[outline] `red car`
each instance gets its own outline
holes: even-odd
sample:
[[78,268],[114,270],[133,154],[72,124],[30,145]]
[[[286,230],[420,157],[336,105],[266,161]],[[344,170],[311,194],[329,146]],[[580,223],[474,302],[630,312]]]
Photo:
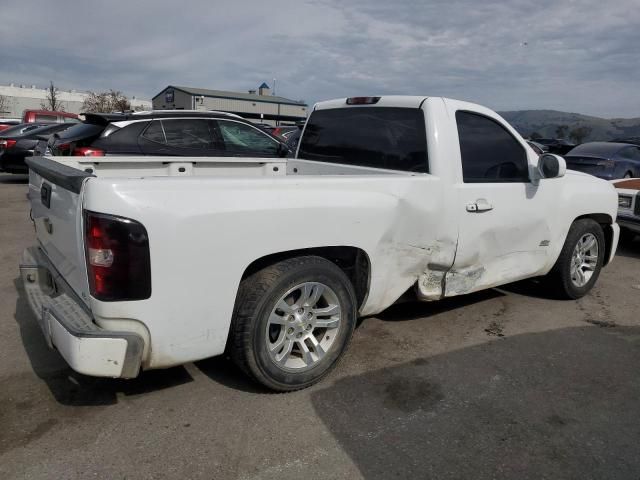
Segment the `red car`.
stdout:
[[4,119],[0,119],[0,132],[5,130],[16,125],[20,124],[22,122],[18,119],[12,119],[2,118]]
[[25,110],[23,113],[22,123],[32,123],[36,122],[43,123],[76,123],[80,121],[79,117],[76,114],[59,111],[35,110]]

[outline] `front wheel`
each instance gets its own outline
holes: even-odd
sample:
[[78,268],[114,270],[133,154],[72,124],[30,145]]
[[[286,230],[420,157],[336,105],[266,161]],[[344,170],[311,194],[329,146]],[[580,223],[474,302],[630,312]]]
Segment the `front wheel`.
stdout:
[[305,388],[317,382],[333,368],[346,349],[353,333],[356,321],[356,301],[353,286],[344,272],[333,263],[321,257],[306,256],[284,260],[267,267],[245,278],[241,283],[236,302],[231,334],[230,353],[237,365],[256,380],[271,389],[278,391],[291,391]]
[[577,299],[582,297],[590,291],[598,279],[601,269],[604,263],[605,249],[605,241],[602,227],[592,219],[581,219],[572,224],[559,257],[548,277],[548,285],[557,296],[570,299]]

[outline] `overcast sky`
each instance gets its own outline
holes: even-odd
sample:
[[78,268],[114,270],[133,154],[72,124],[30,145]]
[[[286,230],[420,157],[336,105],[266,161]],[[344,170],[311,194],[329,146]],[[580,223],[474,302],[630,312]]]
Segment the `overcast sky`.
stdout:
[[498,110],[545,108],[603,116],[640,117],[640,10],[638,0],[531,0],[523,1],[495,0],[388,0],[244,1],[184,0],[122,1],[2,1],[0,33],[0,83],[47,85],[49,80],[66,89],[91,90],[112,89],[149,99],[169,84],[215,89],[245,91],[276,79],[276,94],[312,102],[337,97],[374,94],[407,94],[445,96],[477,102]]

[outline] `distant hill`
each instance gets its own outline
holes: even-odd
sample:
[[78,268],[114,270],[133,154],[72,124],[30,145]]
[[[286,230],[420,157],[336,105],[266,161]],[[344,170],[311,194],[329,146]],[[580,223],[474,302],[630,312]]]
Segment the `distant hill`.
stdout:
[[[569,133],[575,128],[584,126],[591,129],[591,132],[584,141],[608,140],[619,137],[640,137],[640,118],[620,119],[621,118],[608,119],[574,113],[551,110],[522,110],[520,111],[509,111],[499,112],[519,133],[528,138],[533,132],[537,132],[543,137],[557,138],[556,129],[562,125],[567,125]],[[569,134],[564,136],[569,139]]]

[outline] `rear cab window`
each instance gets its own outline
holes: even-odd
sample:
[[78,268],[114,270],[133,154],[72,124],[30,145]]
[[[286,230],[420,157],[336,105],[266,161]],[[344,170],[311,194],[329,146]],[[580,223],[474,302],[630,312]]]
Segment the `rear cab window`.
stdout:
[[353,107],[313,111],[302,136],[297,158],[333,163],[421,173],[429,173],[425,122],[423,110],[418,108],[376,107]]

